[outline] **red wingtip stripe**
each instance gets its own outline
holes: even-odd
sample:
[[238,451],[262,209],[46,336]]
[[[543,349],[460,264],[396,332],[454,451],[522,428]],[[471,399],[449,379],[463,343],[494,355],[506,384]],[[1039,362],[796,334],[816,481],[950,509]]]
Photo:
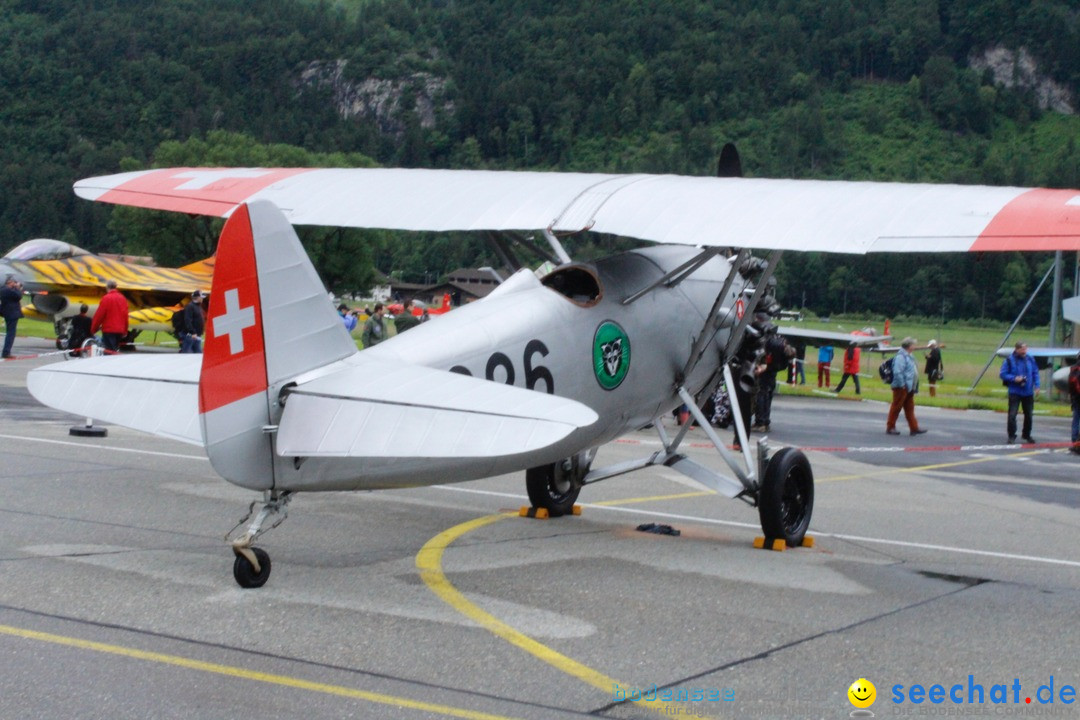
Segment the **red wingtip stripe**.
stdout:
[[241,205],[228,220],[221,235],[208,310],[199,397],[201,413],[205,413],[266,390],[267,377],[258,276],[250,218],[247,205]]
[[970,251],[997,251],[1020,250],[1031,251],[1075,249],[1080,251],[1080,190],[1033,189],[1016,197],[1002,208],[989,223],[971,247]]
[[170,211],[219,216],[223,215],[240,203],[248,201],[253,195],[279,181],[309,171],[309,168],[239,169],[221,168],[173,168],[144,173],[102,194],[97,200],[110,203]]

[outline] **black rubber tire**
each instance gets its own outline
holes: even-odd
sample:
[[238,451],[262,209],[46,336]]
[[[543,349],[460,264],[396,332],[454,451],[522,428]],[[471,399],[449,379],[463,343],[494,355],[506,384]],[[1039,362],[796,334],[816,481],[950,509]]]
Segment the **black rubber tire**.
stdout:
[[765,537],[769,539],[784,539],[788,546],[794,547],[801,545],[809,526],[814,500],[813,474],[809,461],[801,451],[795,448],[782,448],[769,460],[759,493],[758,502],[760,521]]
[[532,507],[546,509],[550,517],[557,517],[571,513],[581,488],[562,468],[562,462],[529,469],[526,472],[526,488]]
[[261,571],[256,573],[252,564],[243,554],[237,553],[234,562],[233,571],[235,580],[242,588],[251,589],[262,587],[267,581],[271,571],[271,563],[269,555],[262,548],[253,547],[251,549],[255,555],[261,567]]

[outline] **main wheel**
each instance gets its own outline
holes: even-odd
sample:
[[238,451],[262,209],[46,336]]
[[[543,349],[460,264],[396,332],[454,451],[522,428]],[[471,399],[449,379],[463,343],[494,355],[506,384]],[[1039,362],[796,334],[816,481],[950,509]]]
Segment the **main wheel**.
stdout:
[[766,468],[758,499],[759,514],[763,531],[766,537],[772,539],[784,539],[789,546],[800,546],[809,526],[814,500],[813,476],[809,461],[800,450],[791,447],[782,449],[771,458]]
[[526,470],[526,488],[531,503],[533,507],[546,509],[551,517],[556,517],[571,513],[580,492],[581,487],[575,476],[576,462],[570,459]]
[[257,573],[251,562],[242,553],[237,553],[234,562],[233,571],[235,580],[242,588],[249,589],[261,587],[266,583],[271,571],[271,563],[269,555],[261,548],[251,547],[252,551],[256,557],[261,568]]

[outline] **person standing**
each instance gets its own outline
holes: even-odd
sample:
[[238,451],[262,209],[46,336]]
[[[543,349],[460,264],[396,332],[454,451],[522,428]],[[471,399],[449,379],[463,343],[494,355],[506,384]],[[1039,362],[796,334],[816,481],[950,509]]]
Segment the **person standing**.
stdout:
[[834,355],[834,348],[830,346],[819,347],[817,365],[817,379],[818,387],[822,388],[822,380],[824,375],[824,387],[828,390],[831,386],[831,365]]
[[420,324],[419,310],[414,311],[415,301],[411,298],[406,304],[402,313],[401,313],[394,318],[394,322],[396,333],[400,334]]
[[0,288],[0,315],[5,319],[6,333],[2,353],[2,359],[10,358],[18,323],[22,316],[22,286],[13,275],[8,275],[5,280],[4,288]]
[[936,340],[933,339],[928,342],[929,350],[925,355],[926,361],[924,371],[928,377],[929,391],[930,397],[936,397],[936,383],[944,377],[943,372],[943,364],[941,356],[941,351]]
[[86,303],[80,305],[80,314],[72,318],[69,334],[68,341],[69,354],[73,357],[78,357],[81,351],[81,347],[84,341],[92,335],[91,330],[91,319],[88,314],[89,307]]
[[341,303],[338,307],[338,312],[341,319],[346,330],[351,334],[358,324],[356,314],[349,309],[347,305]]
[[362,344],[365,349],[374,346],[385,339],[385,329],[383,321],[384,307],[382,303],[377,303],[374,307],[374,311],[367,320],[364,325],[362,333]]
[[201,291],[196,290],[192,293],[190,301],[184,309],[183,319],[184,329],[181,335],[180,353],[202,353],[202,341],[201,337],[204,333],[205,327],[205,312],[202,306],[203,295]]
[[1070,370],[1068,378],[1068,385],[1071,399],[1072,413],[1071,442],[1073,443],[1071,450],[1073,453],[1080,454],[1080,355],[1078,355],[1076,361]]
[[914,399],[918,386],[918,373],[916,363],[910,352],[915,342],[914,338],[906,337],[901,341],[901,348],[893,360],[893,378],[891,383],[893,398],[888,415],[886,433],[893,435],[900,435],[895,426],[902,408],[912,436],[928,432],[919,427],[914,411]]
[[118,352],[121,340],[128,334],[129,311],[127,299],[117,290],[117,281],[109,279],[106,283],[106,293],[100,301],[91,325],[91,334],[96,334],[100,328],[102,335],[102,344],[106,351]]
[[1034,397],[1039,393],[1040,383],[1039,371],[1035,360],[1027,355],[1027,343],[1017,342],[1014,347],[1014,352],[1003,361],[999,374],[1000,379],[1008,389],[1008,407],[1007,430],[1009,443],[1016,443],[1016,420],[1019,407],[1023,409],[1024,418],[1021,438],[1027,443],[1034,444],[1035,441],[1031,435]]
[[768,433],[771,425],[771,408],[776,389],[778,372],[786,367],[795,356],[795,349],[790,345],[779,335],[773,334],[766,340],[766,351],[763,361],[764,368],[758,376],[758,384],[754,415],[754,425],[752,429]]

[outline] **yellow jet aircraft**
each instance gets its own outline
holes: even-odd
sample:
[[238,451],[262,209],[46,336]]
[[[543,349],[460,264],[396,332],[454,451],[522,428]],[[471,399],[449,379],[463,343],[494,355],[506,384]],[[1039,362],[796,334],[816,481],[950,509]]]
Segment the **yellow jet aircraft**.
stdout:
[[58,349],[66,349],[72,317],[79,314],[81,304],[88,304],[91,316],[104,293],[106,280],[113,279],[129,303],[130,340],[142,330],[172,330],[171,314],[187,301],[196,288],[206,293],[210,290],[214,267],[213,257],[178,268],[153,267],[104,257],[62,241],[41,238],[25,241],[0,258],[0,279],[10,274],[21,281],[31,302],[23,307],[23,316],[52,321],[56,330]]

